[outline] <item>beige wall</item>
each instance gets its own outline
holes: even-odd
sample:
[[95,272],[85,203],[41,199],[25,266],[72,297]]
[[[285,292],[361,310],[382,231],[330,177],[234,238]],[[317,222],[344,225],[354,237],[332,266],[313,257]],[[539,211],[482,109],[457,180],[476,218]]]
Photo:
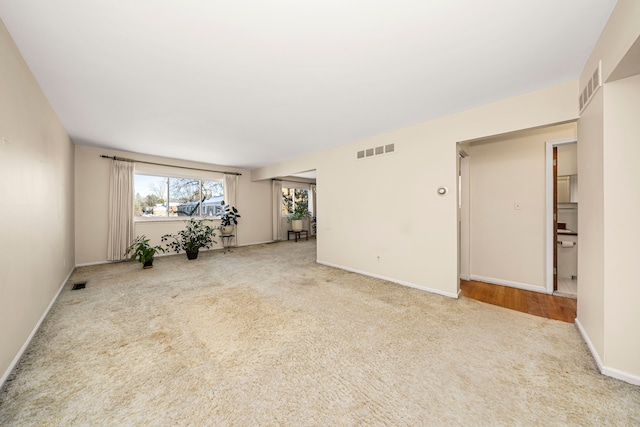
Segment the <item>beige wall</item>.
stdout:
[[25,345],[74,267],[73,192],[74,183],[73,168],[74,154],[72,142],[0,20],[0,185],[4,206],[0,213],[0,222],[2,229],[2,255],[0,259],[0,384],[4,381]]
[[[575,123],[526,131],[473,143],[469,146],[470,178],[470,265],[471,279],[545,292],[546,234],[545,207],[546,203],[545,146],[547,141],[577,136]],[[518,210],[515,206],[516,202],[521,206]]]
[[[578,173],[577,160],[577,151],[578,147],[577,144],[570,144],[557,147],[557,172],[558,176],[569,175],[574,175]],[[576,136],[575,134],[571,136]],[[577,132],[577,129],[574,131]]]
[[640,322],[640,284],[636,270],[640,255],[640,170],[637,165],[640,153],[640,75],[606,84],[604,99],[605,125],[604,130],[604,258],[605,294],[604,302],[605,318],[604,332],[605,342],[604,365],[626,372],[636,374],[640,380],[640,333],[636,330]]
[[586,330],[593,345],[598,354],[602,355],[604,350],[604,277],[603,268],[604,264],[603,227],[603,166],[602,159],[603,121],[602,112],[603,104],[602,89],[594,95],[591,102],[578,121],[578,133],[580,148],[578,152],[579,178],[578,198],[580,207],[578,214],[580,244],[578,260],[578,276],[579,280],[577,316],[581,325]]
[[[252,171],[252,179],[265,179],[311,169],[317,170],[318,216],[318,260],[323,263],[376,276],[450,296],[456,296],[458,291],[457,208],[457,142],[573,120],[577,119],[577,81],[566,83],[407,128],[348,144],[310,156]],[[395,152],[362,160],[356,160],[356,151],[395,142]],[[444,185],[450,192],[444,196],[438,196],[437,189]]]
[[[577,324],[603,373],[640,385],[640,337],[633,327],[639,320],[640,291],[633,285],[638,254],[638,207],[637,192],[638,172],[632,163],[637,159],[636,141],[640,138],[640,131],[636,122],[638,115],[638,78],[607,82],[613,76],[640,74],[640,50],[632,48],[640,42],[640,3],[634,0],[619,0],[592,53],[580,78],[581,89],[597,65],[601,60],[604,85],[595,95],[578,120],[578,139],[579,203],[578,220],[580,228],[580,249],[578,253],[578,313]],[[624,226],[624,235],[619,234]]]
[[[246,170],[131,153],[80,146],[76,146],[76,162],[75,166],[76,182],[76,202],[75,213],[76,253],[75,264],[80,265],[107,262],[108,206],[109,178],[111,161],[101,158],[100,155],[114,155],[146,161],[181,166],[236,172],[243,174],[239,178],[236,207],[241,215],[236,232],[238,245],[244,245],[271,241],[271,182],[251,182],[250,172]],[[135,229],[136,235],[145,235],[150,238],[152,244],[160,244],[161,235],[178,231],[184,227],[183,220],[166,221],[136,222]],[[217,173],[197,172],[181,169],[139,164],[135,169],[153,173],[166,173],[215,178],[222,178],[222,174]],[[221,248],[221,242],[217,238],[218,244],[213,248]],[[215,220],[213,225],[218,225],[219,221]]]

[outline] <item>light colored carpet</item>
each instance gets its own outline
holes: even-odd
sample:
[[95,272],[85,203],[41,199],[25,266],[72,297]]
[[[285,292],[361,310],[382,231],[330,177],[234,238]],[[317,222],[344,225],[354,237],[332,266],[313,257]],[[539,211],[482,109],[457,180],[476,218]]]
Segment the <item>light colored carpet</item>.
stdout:
[[[145,425],[156,426],[209,425],[250,426],[293,425],[640,425],[640,388],[600,375],[574,325],[540,318],[463,298],[456,300],[316,264],[314,240],[235,248],[233,253],[205,252],[194,262],[181,255],[158,258],[152,270],[143,270],[137,262],[79,268],[61,294],[15,372],[0,393],[0,426]],[[71,291],[71,283],[87,280],[87,289]]]

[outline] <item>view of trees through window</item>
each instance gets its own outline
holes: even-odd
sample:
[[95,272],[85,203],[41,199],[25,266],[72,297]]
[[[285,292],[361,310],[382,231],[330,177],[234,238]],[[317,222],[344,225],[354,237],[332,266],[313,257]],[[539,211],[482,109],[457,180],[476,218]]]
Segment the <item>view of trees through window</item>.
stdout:
[[203,180],[191,178],[171,177],[156,176],[136,174],[134,179],[135,191],[134,209],[136,217],[141,218],[173,217],[188,216],[219,216],[224,193],[222,180]]
[[296,205],[305,205],[310,211],[309,200],[309,191],[304,189],[292,188],[282,188],[282,215],[285,216],[290,214],[294,210]]

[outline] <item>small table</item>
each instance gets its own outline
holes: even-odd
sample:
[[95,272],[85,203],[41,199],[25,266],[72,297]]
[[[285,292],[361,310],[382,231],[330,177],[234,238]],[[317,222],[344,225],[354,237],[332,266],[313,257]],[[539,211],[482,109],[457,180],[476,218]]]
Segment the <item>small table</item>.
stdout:
[[304,233],[307,241],[308,241],[308,237],[309,233],[308,230],[299,230],[301,231],[288,230],[288,233],[287,240],[290,240],[290,235],[293,233],[295,237],[295,242],[299,241],[297,240],[300,239],[301,239],[301,233]]
[[232,241],[235,236],[236,235],[230,234],[232,235],[221,235],[220,237],[222,241],[223,247],[223,253],[225,253],[228,251],[232,252],[230,248],[232,247]]

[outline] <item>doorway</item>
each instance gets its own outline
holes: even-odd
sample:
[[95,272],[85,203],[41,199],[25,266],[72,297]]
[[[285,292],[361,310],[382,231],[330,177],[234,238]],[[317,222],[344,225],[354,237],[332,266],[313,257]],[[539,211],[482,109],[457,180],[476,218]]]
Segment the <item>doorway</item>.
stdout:
[[[571,151],[564,148],[577,148],[577,137],[546,141],[546,144],[546,238],[546,293],[562,296],[577,297],[577,253],[578,249],[577,196],[577,161],[574,149],[573,160]],[[559,155],[559,150],[563,151],[565,155]]]

